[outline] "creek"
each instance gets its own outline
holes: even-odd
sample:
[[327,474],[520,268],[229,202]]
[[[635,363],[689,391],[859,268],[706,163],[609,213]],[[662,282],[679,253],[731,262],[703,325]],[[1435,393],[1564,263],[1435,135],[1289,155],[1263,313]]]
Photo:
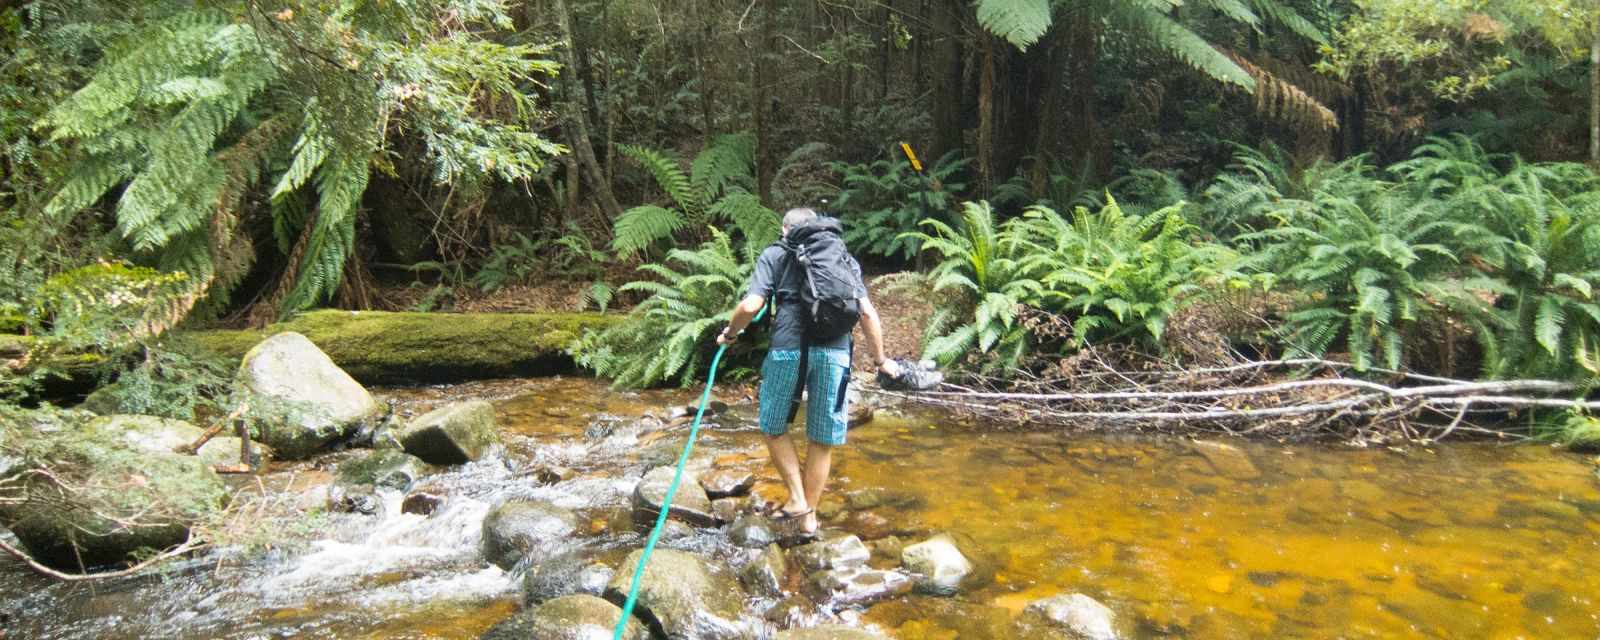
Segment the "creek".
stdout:
[[[880,411],[877,419],[851,432],[851,443],[835,457],[835,481],[821,510],[831,526],[870,540],[893,534],[912,542],[938,530],[966,533],[993,558],[994,579],[949,598],[905,595],[835,619],[907,640],[998,637],[1028,602],[1060,593],[1087,593],[1116,611],[1119,631],[1132,638],[1346,637],[1571,638],[1600,636],[1600,484],[1593,461],[1545,446],[1474,443],[1365,449],[1236,441],[1214,445],[1181,439],[1005,430],[922,410]],[[301,541],[261,551],[215,550],[149,577],[90,584],[55,584],[0,559],[0,638],[474,638],[519,608],[519,576],[485,563],[479,551],[481,522],[492,505],[508,499],[540,499],[580,513],[588,543],[615,564],[643,538],[625,524],[633,485],[644,471],[675,458],[684,429],[651,430],[641,415],[693,400],[687,391],[615,392],[584,378],[544,378],[377,391],[413,415],[453,399],[488,398],[497,408],[506,446],[497,456],[426,476],[415,489],[445,496],[431,517],[400,512],[401,493],[382,492],[379,515],[325,514],[302,521]],[[728,399],[734,406],[704,430],[695,456],[757,471],[756,494],[776,500],[782,491],[767,468],[751,402]],[[331,467],[349,452],[272,466],[259,485],[291,498],[332,481]],[[713,529],[672,544],[716,557],[739,553]],[[834,617],[820,609],[799,620],[807,625]],[[751,618],[772,602],[750,602]],[[557,483],[536,470],[561,469]]]

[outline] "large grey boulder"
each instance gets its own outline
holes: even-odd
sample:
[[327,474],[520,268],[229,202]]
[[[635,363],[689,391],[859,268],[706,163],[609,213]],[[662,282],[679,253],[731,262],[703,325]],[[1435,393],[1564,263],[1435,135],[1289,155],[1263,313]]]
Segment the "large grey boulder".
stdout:
[[[101,433],[107,438],[135,450],[156,454],[172,454],[179,448],[188,446],[204,435],[204,430],[185,421],[140,415],[111,415],[90,420],[83,428]],[[238,437],[218,436],[211,439],[194,454],[207,464],[214,465],[236,464],[240,462],[241,441]],[[272,451],[256,442],[251,452],[261,461],[270,458]]]
[[[658,548],[653,553],[641,577],[635,613],[650,626],[655,635],[673,640],[744,640],[757,637],[757,630],[742,619],[745,595],[735,578],[724,568],[691,553]],[[627,569],[618,572],[608,586],[605,598],[615,603],[625,603],[632,580],[633,568],[638,566],[643,550],[636,550],[627,557],[621,566]]]
[[493,407],[486,401],[474,400],[446,405],[421,416],[409,423],[397,436],[405,451],[431,464],[442,465],[461,464],[479,459],[491,445],[500,442]]
[[889,640],[886,636],[866,630],[836,625],[826,625],[816,627],[784,630],[776,634],[776,640]]
[[[556,598],[524,611],[499,623],[480,636],[480,640],[612,640],[614,627],[622,613],[618,606],[594,596],[581,594]],[[644,626],[636,620],[627,625],[622,636],[623,640],[648,640],[649,636]]]
[[[712,503],[695,475],[686,470],[670,506],[669,517],[698,527],[712,527],[718,523],[712,513]],[[633,495],[634,521],[638,523],[647,522],[652,523],[659,514],[675,472],[674,466],[655,467],[645,475],[636,486]]]
[[569,539],[578,529],[577,517],[569,510],[542,502],[507,502],[490,510],[482,525],[482,547],[485,559],[504,569],[510,569],[525,557],[540,561],[565,549]]
[[39,474],[26,474],[19,480],[18,492],[5,497],[26,497],[19,502],[0,504],[0,525],[10,530],[36,559],[59,570],[76,571],[131,560],[141,551],[160,550],[184,543],[192,526],[224,507],[228,489],[207,463],[197,457],[130,448],[114,430],[83,427],[70,431],[13,433],[11,437],[30,438],[31,458],[13,463],[13,473],[29,465],[44,464],[59,483]]
[[1119,636],[1115,629],[1115,617],[1113,612],[1103,604],[1084,594],[1075,593],[1068,595],[1059,595],[1035,601],[1028,605],[1018,623],[1020,637],[1060,640],[1117,640]]
[[531,567],[525,576],[523,593],[525,605],[532,606],[561,597],[580,594],[599,596],[603,594],[605,589],[616,573],[611,567],[578,553],[567,553],[538,563]]
[[264,340],[245,354],[237,378],[248,391],[260,397],[252,401],[272,406],[251,406],[253,410],[279,414],[277,419],[263,421],[260,438],[282,458],[295,459],[307,457],[331,442],[354,433],[362,423],[377,418],[382,408],[370,393],[303,335],[285,331]]
[[427,471],[427,465],[417,457],[392,449],[378,449],[342,463],[338,468],[337,481],[347,485],[369,485],[394,489],[398,491],[408,491]]
[[952,595],[976,574],[977,567],[962,552],[960,543],[951,534],[939,534],[925,541],[905,547],[901,553],[902,565],[916,576],[916,588],[919,592],[935,595]]

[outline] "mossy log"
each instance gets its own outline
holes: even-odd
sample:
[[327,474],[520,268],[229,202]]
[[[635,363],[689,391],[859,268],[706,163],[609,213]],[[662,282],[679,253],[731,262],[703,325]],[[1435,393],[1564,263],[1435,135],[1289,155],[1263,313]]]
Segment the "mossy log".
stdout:
[[303,334],[355,378],[365,384],[435,383],[489,378],[555,374],[573,370],[574,362],[564,349],[586,329],[607,327],[623,316],[588,313],[496,314],[464,314],[322,310],[304,314],[261,330],[221,330],[183,331],[184,335],[222,356],[241,358],[252,347],[269,336],[288,330]]

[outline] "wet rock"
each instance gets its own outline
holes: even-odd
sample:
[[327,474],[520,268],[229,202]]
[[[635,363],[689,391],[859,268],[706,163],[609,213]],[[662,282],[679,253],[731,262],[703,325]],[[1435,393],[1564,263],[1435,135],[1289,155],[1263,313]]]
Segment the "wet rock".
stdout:
[[860,629],[836,625],[827,625],[823,626],[781,631],[776,635],[776,640],[887,640],[886,636]]
[[819,603],[826,603],[836,606],[864,606],[909,593],[913,588],[912,578],[906,574],[898,571],[875,570],[862,566],[855,566],[847,568],[817,571],[809,575],[807,581],[811,596]]
[[746,589],[754,594],[769,597],[778,597],[782,595],[783,586],[787,578],[787,562],[781,548],[775,544],[770,545],[740,571],[740,581]]
[[[157,454],[172,454],[196,441],[205,434],[203,429],[185,421],[142,415],[110,415],[89,420],[83,427],[131,449]],[[194,454],[208,465],[230,465],[240,463],[241,441],[238,437],[217,436],[211,439]],[[257,456],[257,462],[271,458],[271,449],[255,442],[252,453]]]
[[616,573],[612,568],[582,554],[568,553],[534,564],[525,576],[523,583],[524,605],[531,607],[550,600],[567,596],[582,594],[600,596]]
[[727,468],[713,470],[699,477],[699,483],[711,499],[735,497],[748,495],[756,480],[755,475],[748,470]]
[[920,507],[921,502],[916,496],[908,494],[895,492],[879,488],[871,488],[852,491],[845,495],[845,506],[848,510],[855,511],[869,510],[885,507],[910,508]]
[[758,514],[746,513],[739,516],[728,528],[729,541],[735,545],[742,547],[756,549],[764,548],[778,541],[779,537],[777,529],[769,519]]
[[[164,452],[127,453],[126,445],[113,431],[73,425],[72,437],[43,437],[32,445],[41,459],[74,461],[73,465],[57,465],[50,470],[66,485],[76,488],[67,500],[57,484],[36,473],[15,478],[12,495],[21,501],[0,504],[0,526],[9,529],[36,559],[52,567],[72,572],[132,559],[139,550],[161,550],[184,542],[192,526],[221,509],[228,492],[225,484],[201,458]],[[34,464],[26,460],[12,460],[13,472]],[[21,426],[22,437],[32,437],[29,426]]]
[[281,408],[281,419],[261,421],[261,439],[283,459],[297,459],[309,456],[335,440],[353,434],[362,423],[380,416],[382,408],[370,393],[303,335],[285,331],[256,344],[244,357],[237,375],[238,381],[251,393],[264,397]]
[[916,588],[919,592],[935,595],[953,595],[975,572],[975,566],[962,552],[955,538],[948,534],[941,534],[922,542],[905,547],[901,553],[902,564],[916,577]]
[[792,553],[799,564],[808,572],[823,570],[837,570],[863,566],[870,560],[871,552],[859,538],[853,535],[841,535],[817,541],[794,549]]
[[[670,543],[683,541],[692,538],[696,535],[696,529],[682,522],[669,519],[663,526],[659,541],[663,543]],[[641,528],[636,525],[637,528],[643,531],[647,531],[653,526],[653,522]]]
[[[656,636],[676,640],[743,640],[757,637],[755,631],[742,619],[745,594],[735,578],[724,568],[706,559],[687,552],[659,548],[654,551],[641,577],[635,614],[646,622]],[[625,603],[633,571],[619,571],[607,587],[605,597],[614,603]],[[637,567],[643,550],[636,550],[625,559],[621,567]]]
[[507,502],[491,510],[482,524],[482,547],[485,558],[503,569],[510,569],[525,557],[539,558],[560,549],[566,538],[574,534],[578,527],[577,517],[570,511],[544,502]]
[[895,630],[898,638],[941,638],[962,639],[973,638],[1014,639],[1014,621],[1012,612],[1004,607],[963,601],[959,599],[910,595],[875,605],[872,609],[872,618],[875,623]]
[[408,491],[426,471],[426,465],[421,459],[398,450],[373,450],[364,455],[345,462],[339,466],[337,477],[339,483],[349,485],[369,485],[394,489],[400,491]]
[[732,523],[737,519],[740,514],[741,501],[736,498],[725,498],[712,501],[712,506],[711,510],[714,517],[720,522]]
[[433,514],[445,501],[444,497],[436,494],[419,492],[407,496],[402,503],[401,509],[402,513],[427,516]]
[[571,469],[563,467],[539,467],[526,472],[525,475],[532,478],[539,484],[543,486],[553,485],[571,479],[576,476],[576,472]]
[[905,541],[896,536],[890,536],[869,542],[867,544],[874,557],[897,560],[901,558],[901,553],[906,545]]
[[1075,593],[1070,595],[1060,595],[1032,602],[1026,607],[1018,625],[1029,632],[1025,637],[1045,637],[1069,640],[1115,640],[1119,637],[1115,629],[1115,615],[1109,608],[1089,596]]
[[886,537],[894,533],[894,527],[888,519],[871,511],[859,511],[851,514],[843,526],[847,529],[853,531],[864,540],[870,541]]
[[1192,448],[1209,462],[1219,475],[1236,480],[1251,480],[1261,477],[1260,472],[1246,453],[1233,445],[1214,441],[1197,440],[1191,444]]
[[[615,624],[623,613],[618,606],[591,595],[570,595],[547,601],[499,623],[480,636],[481,640],[602,640],[611,638]],[[648,640],[649,635],[644,625],[631,621],[624,629],[623,640]]]
[[421,416],[410,423],[397,435],[406,452],[432,464],[445,465],[461,464],[479,459],[491,445],[499,442],[493,407],[487,401],[475,400],[449,404]]
[[383,500],[374,493],[371,487],[348,487],[335,485],[329,488],[327,495],[328,507],[330,511],[341,513],[351,513],[363,515],[377,515],[383,512]]
[[[715,526],[716,520],[712,514],[710,500],[695,478],[686,471],[669,510],[669,518],[677,519],[695,526],[706,527]],[[652,522],[659,513],[675,471],[673,467],[664,466],[653,469],[644,476],[635,488],[633,495],[633,505],[636,522],[648,520]]]

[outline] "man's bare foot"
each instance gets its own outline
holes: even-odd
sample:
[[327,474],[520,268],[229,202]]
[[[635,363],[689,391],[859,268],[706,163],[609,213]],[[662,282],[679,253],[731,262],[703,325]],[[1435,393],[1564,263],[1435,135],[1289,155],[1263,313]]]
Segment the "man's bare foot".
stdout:
[[806,534],[815,534],[818,530],[820,524],[817,515],[814,510],[805,515],[801,525],[802,532]]

